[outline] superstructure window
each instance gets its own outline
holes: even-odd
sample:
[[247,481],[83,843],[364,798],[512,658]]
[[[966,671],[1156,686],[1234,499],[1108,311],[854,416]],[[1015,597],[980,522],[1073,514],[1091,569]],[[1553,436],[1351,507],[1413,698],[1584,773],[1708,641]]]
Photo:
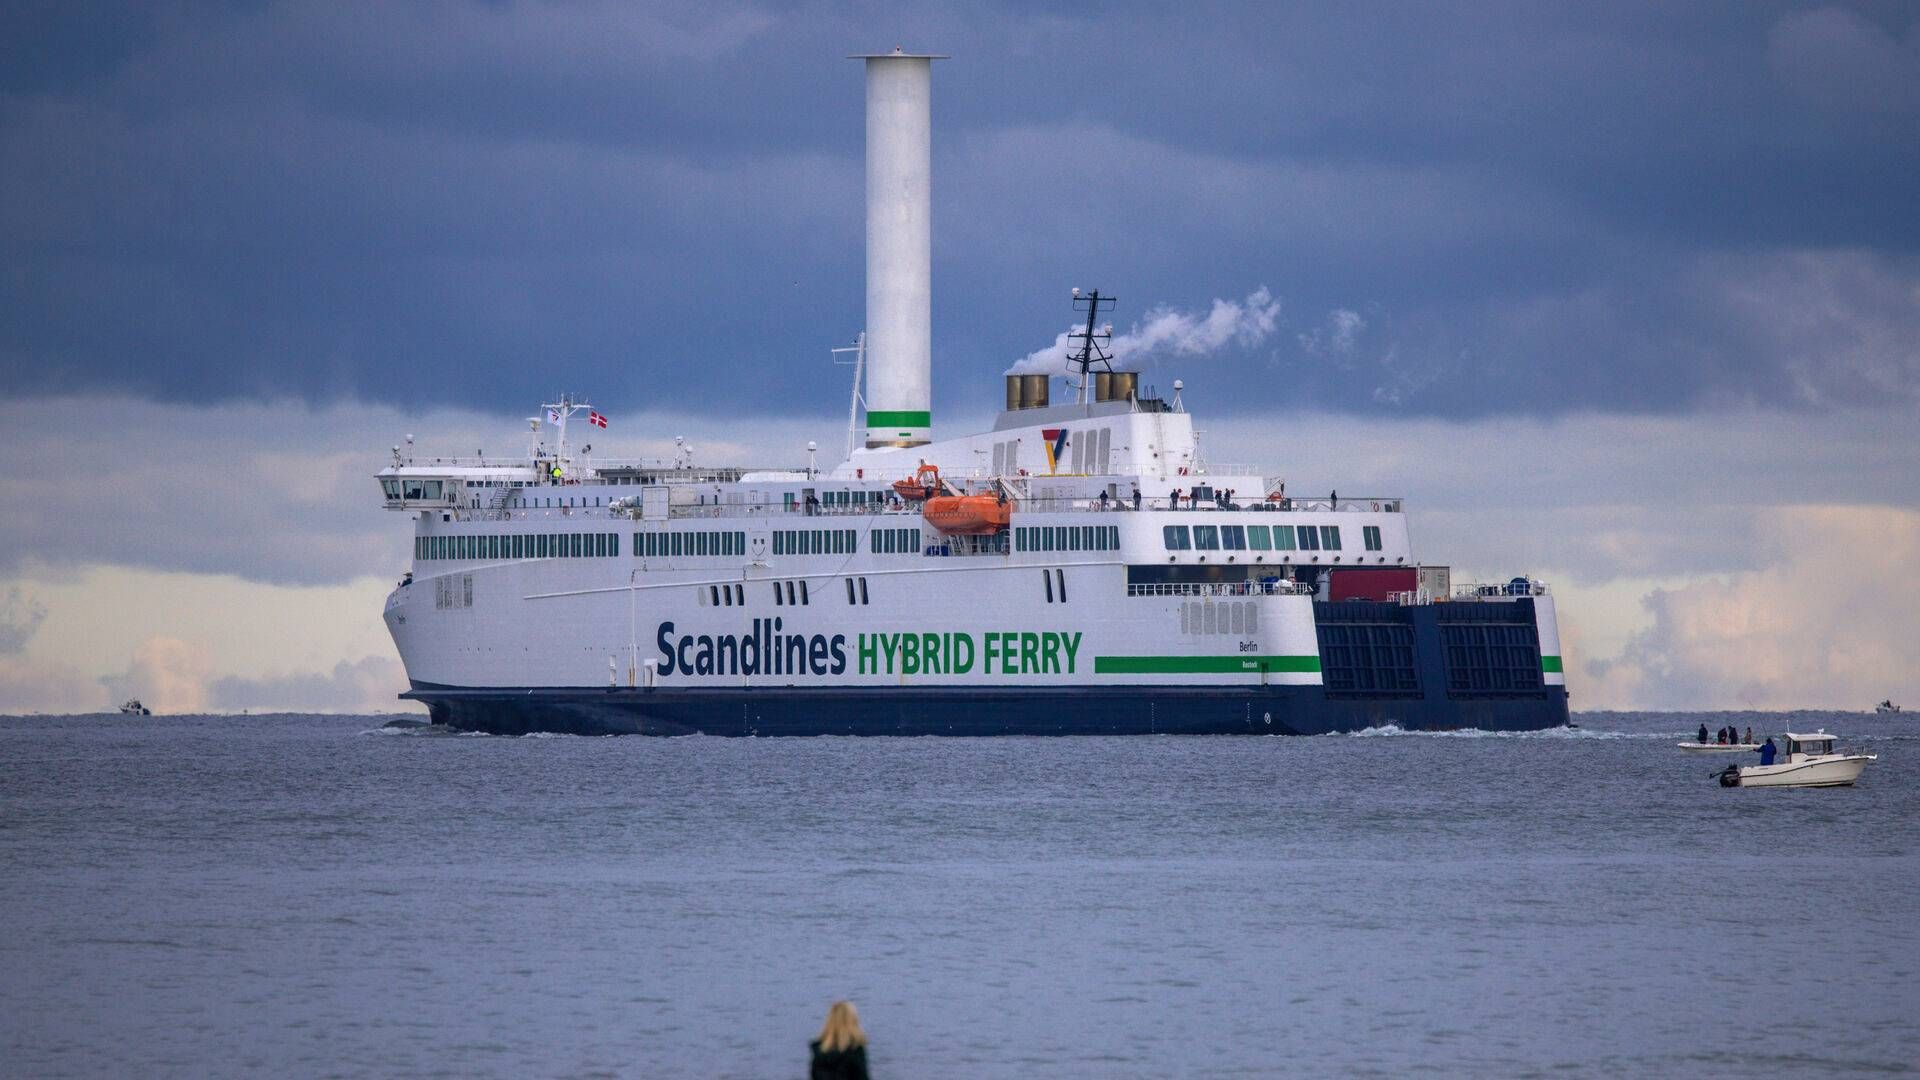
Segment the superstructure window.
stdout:
[[1218,550],[1220,546],[1219,542],[1218,527],[1210,525],[1198,525],[1193,527],[1193,537],[1195,550]]
[[1380,551],[1383,547],[1380,526],[1363,526],[1363,540],[1366,551]]
[[1163,538],[1166,549],[1172,551],[1187,550],[1191,548],[1191,538],[1189,528],[1183,525],[1168,525],[1163,527]]
[[1265,525],[1250,525],[1245,527],[1248,545],[1250,549],[1258,551],[1266,551],[1272,548],[1271,536],[1269,527]]
[[1320,527],[1321,539],[1321,545],[1325,550],[1338,551],[1342,548],[1339,526],[1330,525]]
[[1310,525],[1297,526],[1296,532],[1300,550],[1311,551],[1319,549],[1318,534],[1315,527]]
[[1224,548],[1228,550],[1243,550],[1247,548],[1246,530],[1244,526],[1234,525],[1221,526],[1222,543]]

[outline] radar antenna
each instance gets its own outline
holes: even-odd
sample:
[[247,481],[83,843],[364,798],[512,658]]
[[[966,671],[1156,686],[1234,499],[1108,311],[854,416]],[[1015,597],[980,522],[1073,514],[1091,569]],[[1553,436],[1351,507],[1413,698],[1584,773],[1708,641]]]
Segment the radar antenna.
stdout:
[[1085,327],[1070,334],[1068,340],[1078,346],[1067,355],[1069,369],[1078,372],[1077,396],[1080,404],[1088,404],[1092,369],[1096,364],[1111,372],[1111,355],[1103,346],[1111,341],[1112,331],[1111,322],[1100,327],[1097,322],[1100,312],[1112,309],[1118,298],[1103,295],[1096,289],[1085,295],[1076,287],[1073,291],[1073,303],[1076,311],[1085,311],[1087,315]]

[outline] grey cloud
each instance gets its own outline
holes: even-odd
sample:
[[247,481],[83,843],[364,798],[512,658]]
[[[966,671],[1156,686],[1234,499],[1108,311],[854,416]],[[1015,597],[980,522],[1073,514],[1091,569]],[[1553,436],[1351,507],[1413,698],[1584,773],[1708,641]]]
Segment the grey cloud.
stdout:
[[[1359,311],[1370,331],[1351,368],[1272,348],[1225,350],[1190,373],[1224,380],[1276,366],[1230,407],[1255,411],[1287,404],[1429,416],[1689,411],[1734,401],[1824,409],[1876,395],[1910,403],[1915,385],[1897,343],[1913,321],[1891,304],[1920,247],[1910,179],[1920,168],[1920,116],[1909,106],[1916,20],[1901,7],[1804,10],[1769,4],[1343,9],[1314,5],[1135,6],[1088,16],[1036,15],[1019,6],[814,8],[280,3],[227,8],[45,5],[10,9],[0,74],[0,237],[11,257],[0,283],[0,391],[16,397],[91,390],[181,401],[275,397],[506,410],[560,382],[592,381],[612,405],[711,400],[717,378],[737,413],[832,409],[841,389],[813,359],[857,331],[861,313],[859,70],[843,54],[903,40],[955,52],[936,78],[936,385],[944,408],[984,408],[996,373],[1063,322],[1066,287],[1096,285],[1123,297],[1122,326],[1159,304],[1188,309],[1264,281],[1292,312]],[[1832,287],[1831,335],[1751,332],[1713,273],[1815,277]],[[1127,77],[1102,81],[1097,100],[1050,43],[1076,41]],[[1864,367],[1852,336],[1888,342]],[[1866,269],[1808,268],[1840,251]]]
[[1920,112],[1920,19],[1904,27],[1904,34],[1873,22],[1848,8],[1830,6],[1786,15],[1770,30],[1768,58],[1774,70],[1795,92],[1820,105],[1872,113],[1897,114]]

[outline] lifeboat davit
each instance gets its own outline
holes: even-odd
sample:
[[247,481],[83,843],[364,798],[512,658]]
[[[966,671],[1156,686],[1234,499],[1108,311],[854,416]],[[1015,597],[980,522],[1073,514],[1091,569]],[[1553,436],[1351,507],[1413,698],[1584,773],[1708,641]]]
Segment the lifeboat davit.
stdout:
[[933,498],[941,489],[941,483],[938,467],[923,461],[913,477],[895,482],[891,485],[898,496],[907,501],[917,502]]
[[1011,506],[997,496],[989,493],[959,496],[938,496],[927,500],[922,512],[924,520],[942,533],[964,535],[990,535],[1008,527],[1010,520]]

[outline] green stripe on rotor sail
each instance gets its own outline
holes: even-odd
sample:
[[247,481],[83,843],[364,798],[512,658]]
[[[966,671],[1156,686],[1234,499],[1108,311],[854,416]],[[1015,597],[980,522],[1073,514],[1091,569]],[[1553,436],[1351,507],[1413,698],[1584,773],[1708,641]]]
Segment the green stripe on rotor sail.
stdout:
[[1268,672],[1320,672],[1321,666],[1318,655],[1229,655],[1225,656],[1095,656],[1095,674],[1240,673],[1258,673],[1264,663]]
[[1555,655],[1543,655],[1541,659],[1541,669],[1543,673],[1563,673],[1563,666],[1562,657]]
[[891,428],[930,428],[930,411],[869,411],[866,415],[868,429]]

